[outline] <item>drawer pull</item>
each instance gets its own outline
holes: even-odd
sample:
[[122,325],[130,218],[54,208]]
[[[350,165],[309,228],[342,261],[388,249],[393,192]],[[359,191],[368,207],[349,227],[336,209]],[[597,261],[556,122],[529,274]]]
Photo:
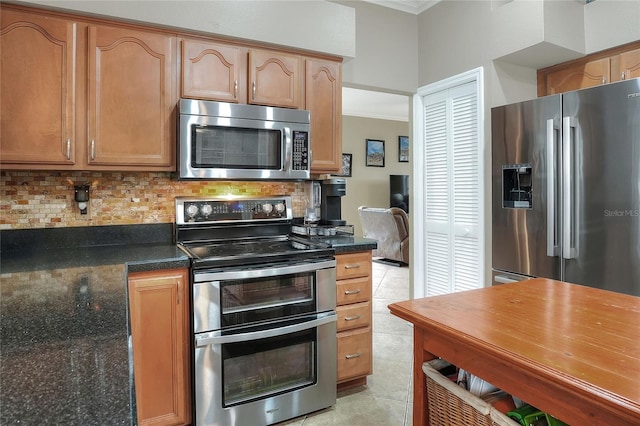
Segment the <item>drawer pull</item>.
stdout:
[[344,293],[346,295],[358,294],[362,291],[360,289],[356,289],[354,290],[345,290]]
[[357,358],[362,356],[362,353],[358,352],[357,353],[344,355],[346,359],[350,359]]
[[349,264],[344,266],[345,269],[356,269],[360,268],[361,265],[359,264]]
[[349,316],[351,317],[345,317],[344,320],[347,321],[351,321],[356,320],[361,318],[361,315],[357,314],[359,315]]

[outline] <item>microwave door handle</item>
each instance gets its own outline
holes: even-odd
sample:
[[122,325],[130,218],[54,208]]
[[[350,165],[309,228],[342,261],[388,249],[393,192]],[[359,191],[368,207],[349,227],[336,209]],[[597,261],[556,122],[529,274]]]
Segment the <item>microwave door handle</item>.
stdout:
[[284,143],[285,148],[283,154],[283,171],[290,171],[292,167],[291,160],[292,162],[292,135],[291,128],[285,127],[282,131],[283,135]]
[[219,335],[220,332],[211,333],[204,336],[196,336],[195,341],[195,346],[200,347],[212,345],[216,345],[250,341],[259,339],[276,337],[309,329],[337,321],[337,316],[334,312],[330,312],[315,319],[287,326],[268,329],[254,332],[225,335]]

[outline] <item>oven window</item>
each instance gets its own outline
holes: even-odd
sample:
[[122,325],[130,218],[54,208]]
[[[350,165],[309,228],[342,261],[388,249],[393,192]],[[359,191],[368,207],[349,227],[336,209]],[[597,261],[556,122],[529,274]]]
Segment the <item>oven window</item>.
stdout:
[[276,337],[222,345],[223,383],[224,391],[223,406],[227,407],[252,400],[268,397],[281,392],[288,391],[314,384],[317,380],[316,354],[317,340],[316,327],[311,329]]
[[315,290],[316,273],[312,272],[284,275],[273,277],[250,279],[221,281],[221,296],[222,320],[222,326],[240,325],[281,318],[300,314],[316,312]]
[[280,130],[266,129],[259,129],[213,126],[205,126],[193,125],[192,130],[192,151],[191,166],[197,168],[250,169],[259,169],[278,170],[282,169],[282,136]]

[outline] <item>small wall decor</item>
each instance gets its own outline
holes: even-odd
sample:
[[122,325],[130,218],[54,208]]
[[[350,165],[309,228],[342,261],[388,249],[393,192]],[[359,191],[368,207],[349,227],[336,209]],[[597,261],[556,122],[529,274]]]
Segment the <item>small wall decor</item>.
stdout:
[[381,140],[366,139],[366,166],[381,167],[385,167],[385,141]]
[[339,173],[333,175],[337,176],[346,177],[351,177],[352,175],[352,154],[350,153],[342,153],[342,163],[341,168]]
[[398,161],[401,162],[409,162],[409,140],[408,136],[400,136],[398,137],[399,143],[399,154]]

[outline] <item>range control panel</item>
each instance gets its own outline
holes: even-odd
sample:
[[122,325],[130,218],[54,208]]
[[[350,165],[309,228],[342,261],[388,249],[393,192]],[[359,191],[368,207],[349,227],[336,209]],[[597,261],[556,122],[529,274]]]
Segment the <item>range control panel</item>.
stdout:
[[176,197],[176,224],[232,222],[249,222],[292,219],[291,196],[277,196],[269,198],[230,198],[226,199],[216,198],[190,198]]

